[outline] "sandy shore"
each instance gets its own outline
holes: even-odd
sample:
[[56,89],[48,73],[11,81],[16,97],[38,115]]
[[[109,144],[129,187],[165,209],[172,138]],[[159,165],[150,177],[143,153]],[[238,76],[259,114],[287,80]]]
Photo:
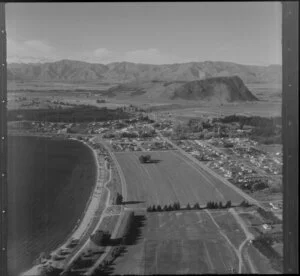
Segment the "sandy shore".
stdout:
[[[104,158],[98,155],[97,151],[90,146],[87,142],[79,140],[75,138],[69,138],[79,141],[83,143],[92,150],[97,167],[96,178],[96,182],[95,187],[89,199],[84,212],[84,215],[80,223],[75,226],[73,231],[67,240],[55,250],[50,253],[51,257],[58,253],[62,249],[67,249],[67,245],[74,239],[80,240],[87,232],[99,207],[102,191],[103,190],[106,177],[106,167]],[[40,275],[41,269],[48,264],[50,264],[55,267],[60,268],[65,264],[60,261],[48,260],[43,264],[36,265],[27,271],[20,274],[20,276],[36,276]]]

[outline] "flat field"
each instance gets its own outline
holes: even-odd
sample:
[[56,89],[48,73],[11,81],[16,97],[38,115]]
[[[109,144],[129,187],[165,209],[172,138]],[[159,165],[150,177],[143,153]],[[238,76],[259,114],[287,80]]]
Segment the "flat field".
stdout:
[[145,274],[192,274],[215,273],[230,273],[232,267],[237,271],[238,263],[238,259],[233,249],[220,233],[217,227],[206,212],[202,211],[183,211],[181,212],[148,213],[146,217],[145,224],[142,229],[141,237],[136,244],[127,247],[127,252],[121,257],[116,260],[113,266],[114,270],[114,274],[136,274],[140,275]]
[[127,186],[128,202],[143,207],[160,204],[160,205],[169,204],[179,201],[182,206],[189,204],[193,204],[197,202],[201,205],[205,205],[209,201],[222,201],[224,204],[228,199],[235,203],[239,203],[243,200],[242,196],[224,184],[218,179],[208,173],[178,152],[172,150],[168,152],[151,152],[151,157],[154,161],[153,163],[141,164],[138,158],[141,154],[133,152],[119,153],[115,153],[125,177]]

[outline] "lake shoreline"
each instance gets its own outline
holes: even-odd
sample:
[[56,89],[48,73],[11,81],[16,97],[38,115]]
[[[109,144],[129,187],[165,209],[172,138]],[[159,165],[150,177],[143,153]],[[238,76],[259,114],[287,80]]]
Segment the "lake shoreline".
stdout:
[[[91,186],[91,192],[89,195],[88,199],[85,203],[85,205],[84,209],[80,214],[78,222],[74,225],[73,226],[72,230],[67,237],[62,238],[60,242],[58,242],[58,246],[54,246],[54,249],[50,249],[50,250],[45,252],[54,252],[58,249],[69,240],[79,227],[81,222],[82,222],[88,210],[89,205],[95,191],[96,183],[97,185],[98,173],[98,164],[97,155],[94,149],[91,147],[85,142],[78,139],[63,137],[54,137],[50,135],[46,137],[42,135],[40,136],[35,136],[38,138],[43,138],[49,140],[57,140],[66,141],[75,140],[89,149],[89,154],[93,154],[93,164],[95,168],[96,171],[92,171],[93,183]],[[39,275],[39,272],[37,268],[39,266],[33,264],[39,259],[39,255],[33,260],[32,265],[34,266],[30,269],[26,271],[19,273],[19,275]],[[30,135],[25,134],[23,135],[17,135],[20,136],[29,137],[33,135]],[[13,133],[12,135],[8,135],[10,136],[14,136]],[[42,252],[38,253],[41,254]]]

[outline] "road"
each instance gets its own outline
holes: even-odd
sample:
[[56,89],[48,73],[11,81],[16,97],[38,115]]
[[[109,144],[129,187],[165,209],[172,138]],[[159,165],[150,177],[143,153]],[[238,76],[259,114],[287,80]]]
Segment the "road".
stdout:
[[221,181],[230,188],[234,190],[247,200],[250,203],[252,203],[264,209],[265,209],[258,201],[251,197],[240,189],[235,186],[227,180],[216,173],[206,166],[204,165],[198,160],[186,152],[170,140],[162,135],[159,130],[156,130],[159,136],[167,142],[169,143],[181,153],[192,161],[198,165],[203,169]]
[[[124,176],[120,166],[114,154],[110,150],[103,140],[102,145],[106,148],[115,164],[119,174],[120,175],[123,201],[127,202],[127,193],[125,177]],[[89,276],[87,275],[92,275],[93,273],[105,259],[108,255],[112,249],[114,247],[109,246],[107,247],[106,247],[104,252],[101,256],[95,263],[84,275]],[[122,204],[121,206],[121,211],[116,225],[111,235],[111,238],[114,239],[118,233],[119,228],[121,224],[124,212],[124,208]]]
[[[110,155],[115,164],[121,179],[121,184],[123,199],[125,202],[127,199],[127,192],[125,178],[117,161],[114,155],[107,146],[104,142],[102,144]],[[111,181],[112,174],[110,168],[109,173],[109,178],[104,185],[104,188],[108,191],[108,195],[105,204],[105,208],[95,228],[94,229],[93,233],[98,229],[104,217],[111,215],[106,214],[106,210],[111,206],[109,203],[111,194],[110,190],[107,188],[107,184]],[[84,275],[91,275],[99,266],[111,251],[112,246],[106,247],[104,252],[101,256],[95,263]],[[69,270],[72,264],[81,254],[87,247],[91,239],[87,239],[86,241],[80,248],[76,253],[68,262],[64,269],[63,273]],[[111,238],[115,238],[118,232],[123,216],[124,212],[124,208],[125,207],[121,206],[119,217],[116,225],[111,235]],[[93,140],[96,138],[94,136]],[[106,167],[107,170],[107,162]],[[112,214],[115,215],[117,214]]]
[[[104,187],[108,192],[108,194],[106,198],[105,206],[106,206],[102,213],[100,218],[92,233],[93,235],[95,232],[99,227],[103,219],[106,215],[105,216],[105,211],[109,206],[110,194],[110,190],[106,187],[107,185],[111,180],[111,168],[109,171],[109,179],[105,182]],[[70,259],[66,265],[64,269],[66,271],[69,269],[72,264],[82,253],[87,247],[90,241],[89,237],[85,242],[78,250]],[[107,164],[106,162],[105,164]],[[106,168],[107,170],[107,167]]]
[[[242,269],[243,261],[242,259],[244,246],[252,240],[254,239],[254,235],[250,232],[249,231],[243,220],[233,208],[230,208],[229,211],[234,217],[244,232],[246,236],[246,239],[242,242],[240,246],[239,245],[238,253],[241,259],[241,262],[239,262],[239,273],[242,273]],[[251,273],[258,273],[253,265],[251,260],[249,261],[248,261],[251,271]]]

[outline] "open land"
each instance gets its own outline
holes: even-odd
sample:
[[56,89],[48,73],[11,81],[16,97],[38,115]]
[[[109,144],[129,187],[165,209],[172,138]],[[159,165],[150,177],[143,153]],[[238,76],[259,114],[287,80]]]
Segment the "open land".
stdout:
[[[232,221],[233,218],[229,211],[210,211],[210,213],[203,211],[179,211],[177,212],[169,212],[154,214],[147,214],[144,225],[141,231],[140,236],[136,243],[127,247],[127,252],[116,260],[112,266],[112,274],[118,275],[119,274],[180,274],[235,273],[239,271],[239,267],[238,248],[245,238],[243,231],[235,222],[232,226],[227,220]],[[256,265],[250,269],[248,264],[249,256],[242,261],[242,269],[243,273],[258,273],[266,270],[264,266],[269,262],[263,257],[257,265],[256,260],[261,257],[258,251],[251,247],[251,255],[250,260]],[[234,239],[234,243],[230,242]],[[235,234],[236,239],[233,238]]]
[[176,151],[170,151],[166,152],[153,152],[151,155],[154,161],[149,164],[141,164],[138,158],[140,154],[136,153],[115,153],[119,162],[126,179],[128,194],[128,201],[133,202],[140,202],[147,206],[154,204],[169,204],[178,201],[183,205],[198,203],[204,206],[209,200],[226,202],[230,200],[234,203],[240,203],[243,199],[240,195],[226,187],[223,183],[192,163]]
[[[10,122],[9,131],[15,134],[21,132],[30,135],[44,135],[74,138],[87,142],[93,149],[102,169],[99,174],[102,178],[99,190],[95,190],[93,199],[100,207],[92,209],[96,216],[89,215],[78,228],[81,234],[75,237],[75,243],[71,249],[61,248],[52,256],[60,260],[52,262],[52,266],[63,269],[66,275],[91,275],[98,272],[109,274],[236,273],[277,273],[283,269],[278,264],[282,263],[282,223],[280,219],[282,213],[281,168],[282,164],[281,131],[277,118],[268,120],[263,118],[281,116],[281,87],[262,84],[253,84],[248,87],[260,101],[239,103],[214,104],[184,100],[171,101],[124,94],[114,98],[102,92],[114,85],[110,83],[89,85],[60,83],[55,85],[32,83],[25,89],[22,83],[11,87],[8,104]],[[145,209],[152,205],[168,205],[178,201],[182,208],[175,211],[159,211],[151,213]],[[99,230],[110,233],[110,243],[97,245],[89,238]],[[207,209],[208,201],[225,203],[231,201],[231,208]],[[257,206],[237,206],[243,201],[251,198],[267,211],[259,211]],[[200,210],[188,210],[185,206],[200,203]],[[150,155],[150,162],[143,163],[138,159],[142,155]],[[256,118],[242,126],[243,116]],[[121,203],[117,203],[118,194],[122,195]],[[131,221],[129,212],[135,212]],[[229,119],[227,123],[219,118]],[[269,134],[261,130],[269,129]],[[233,114],[238,115],[234,118],[229,118]]]

